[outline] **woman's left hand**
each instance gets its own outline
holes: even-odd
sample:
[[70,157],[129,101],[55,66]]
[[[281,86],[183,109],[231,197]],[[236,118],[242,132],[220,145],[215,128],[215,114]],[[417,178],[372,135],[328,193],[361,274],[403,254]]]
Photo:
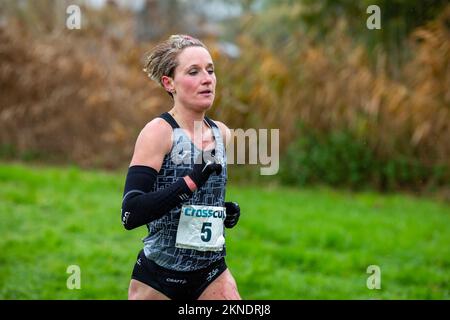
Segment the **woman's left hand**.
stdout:
[[237,223],[240,217],[240,209],[239,205],[235,202],[225,202],[226,213],[226,217],[224,223],[225,227],[228,228],[233,228]]

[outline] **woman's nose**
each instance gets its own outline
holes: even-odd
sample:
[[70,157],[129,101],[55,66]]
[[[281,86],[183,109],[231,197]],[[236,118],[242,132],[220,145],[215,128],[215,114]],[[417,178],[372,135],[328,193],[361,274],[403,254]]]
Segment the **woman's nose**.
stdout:
[[202,83],[212,83],[213,79],[213,77],[209,72],[205,71],[203,74],[202,81]]

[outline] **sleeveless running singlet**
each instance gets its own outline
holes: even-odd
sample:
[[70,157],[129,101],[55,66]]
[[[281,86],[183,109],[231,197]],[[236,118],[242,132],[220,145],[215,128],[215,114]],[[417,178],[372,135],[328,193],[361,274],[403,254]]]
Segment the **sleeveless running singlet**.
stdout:
[[[179,219],[182,205],[202,205],[220,207],[224,207],[225,191],[227,179],[226,154],[220,130],[214,122],[205,117],[205,121],[212,130],[215,142],[215,156],[224,167],[220,175],[212,174],[204,185],[193,193],[192,197],[179,206],[175,207],[162,217],[147,224],[149,235],[143,239],[145,256],[160,266],[169,269],[179,271],[192,271],[204,268],[225,256],[226,252],[225,243],[222,251],[202,251],[175,247]],[[165,156],[152,191],[156,191],[164,188],[190,173],[193,167],[194,161],[202,151],[194,144],[190,138],[178,125],[173,117],[167,112],[159,115],[173,127],[173,141],[171,151]]]

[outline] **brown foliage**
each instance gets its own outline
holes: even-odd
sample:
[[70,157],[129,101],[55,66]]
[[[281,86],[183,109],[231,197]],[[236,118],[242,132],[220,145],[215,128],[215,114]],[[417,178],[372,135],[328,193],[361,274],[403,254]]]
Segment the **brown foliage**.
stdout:
[[300,122],[325,133],[333,131],[346,130],[351,132],[370,146],[378,158],[385,159],[401,156],[414,161],[418,160],[425,166],[450,165],[450,108],[449,27],[450,5],[438,20],[413,32],[409,46],[403,49],[412,51],[412,58],[401,69],[401,75],[398,80],[390,76],[386,68],[387,55],[379,50],[374,67],[365,48],[354,44],[346,35],[344,23],[338,25],[334,32],[323,43],[311,43],[307,35],[295,34],[288,45],[276,51],[265,48],[244,36],[239,40],[243,55],[239,61],[225,60],[220,66],[221,88],[217,113],[224,121],[236,126],[280,128],[282,151],[299,135],[296,127]]
[[100,38],[95,34],[76,34],[77,31],[67,31],[62,35],[47,34],[36,39],[18,24],[14,28],[0,29],[0,84],[3,93],[0,98],[0,145],[14,145],[17,155],[32,150],[46,157],[73,162],[86,166],[116,167],[130,160],[135,139],[139,130],[143,127],[150,117],[164,108],[165,101],[163,95],[157,87],[147,80],[140,67],[140,48],[130,41],[124,40],[117,47],[117,39],[105,37]]

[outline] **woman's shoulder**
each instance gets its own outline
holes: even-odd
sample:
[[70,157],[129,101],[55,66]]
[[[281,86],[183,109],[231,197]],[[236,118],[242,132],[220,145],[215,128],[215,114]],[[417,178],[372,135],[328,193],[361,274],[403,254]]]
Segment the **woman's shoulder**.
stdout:
[[172,133],[172,128],[170,124],[166,121],[160,117],[156,117],[147,123],[144,127],[141,132],[142,134],[147,135],[166,137],[166,136],[170,137]]
[[169,153],[172,146],[172,127],[164,120],[160,118],[155,118],[146,124],[139,134],[136,143],[131,165],[135,165],[137,164],[149,166],[159,171],[163,159],[165,154]]
[[173,130],[170,124],[167,123],[164,119],[157,117],[148,122],[141,131],[140,135],[147,144],[155,144],[159,145],[165,149],[170,149],[171,145],[172,137]]

